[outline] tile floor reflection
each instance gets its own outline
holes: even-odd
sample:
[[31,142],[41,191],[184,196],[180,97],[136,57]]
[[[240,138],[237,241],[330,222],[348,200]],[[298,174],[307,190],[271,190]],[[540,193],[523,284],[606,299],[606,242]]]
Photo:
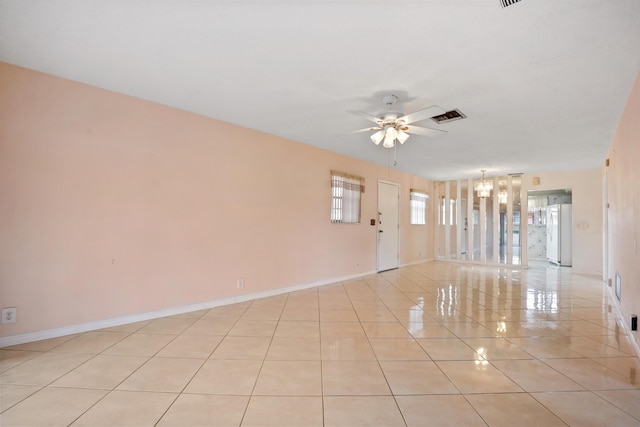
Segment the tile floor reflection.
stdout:
[[540,267],[518,270],[437,262],[429,262],[358,279],[240,304],[0,349],[0,426],[70,425],[75,426],[358,426],[640,426],[640,364],[632,344],[616,318],[606,290],[597,278],[575,275],[564,269]]

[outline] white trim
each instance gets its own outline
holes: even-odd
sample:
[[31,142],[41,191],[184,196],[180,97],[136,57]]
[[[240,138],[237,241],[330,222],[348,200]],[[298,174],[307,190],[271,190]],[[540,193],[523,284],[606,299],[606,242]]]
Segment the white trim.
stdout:
[[63,327],[4,337],[0,337],[0,348],[80,333],[164,317],[207,309],[274,296],[307,289],[376,274],[376,270],[337,278],[327,279],[249,294],[214,300],[182,306],[101,320]]
[[404,263],[399,266],[399,268],[402,268],[424,263],[434,261],[436,260],[434,258],[430,258],[428,259],[420,260],[407,263]]
[[378,178],[377,189],[377,201],[376,210],[378,213],[377,217],[376,236],[376,272],[379,273],[387,270],[381,270],[380,263],[380,239],[378,234],[380,231],[380,184],[388,185],[396,187],[398,196],[396,200],[397,218],[397,223],[396,260],[395,267],[391,268],[392,270],[400,267],[400,231],[401,218],[400,214],[401,210],[400,205],[401,190],[402,188],[400,184]]

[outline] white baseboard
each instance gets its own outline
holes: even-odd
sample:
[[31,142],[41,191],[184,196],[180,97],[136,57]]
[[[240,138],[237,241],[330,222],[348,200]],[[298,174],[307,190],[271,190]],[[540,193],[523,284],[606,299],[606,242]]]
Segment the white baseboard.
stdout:
[[89,322],[80,324],[4,337],[0,337],[0,348],[80,333],[164,317],[181,314],[264,298],[307,289],[376,274],[375,270],[353,275],[323,280],[249,294],[213,300],[182,306],[124,316]]
[[400,268],[416,265],[421,264],[423,264],[427,262],[434,261],[434,258],[430,258],[428,259],[424,259],[402,264],[401,263]]
[[631,331],[629,326],[626,322],[621,308],[614,291],[612,287],[607,286],[605,282],[604,286],[606,286],[607,290],[615,308],[617,317],[622,325],[624,331],[629,338],[636,353],[636,354],[640,359],[640,346],[638,342],[637,335],[637,331]]
[[501,263],[486,262],[466,260],[452,259],[439,258],[435,258],[436,263],[437,262],[452,263],[473,266],[497,267],[500,268],[507,268],[515,270],[520,269],[529,269],[528,265],[505,264]]

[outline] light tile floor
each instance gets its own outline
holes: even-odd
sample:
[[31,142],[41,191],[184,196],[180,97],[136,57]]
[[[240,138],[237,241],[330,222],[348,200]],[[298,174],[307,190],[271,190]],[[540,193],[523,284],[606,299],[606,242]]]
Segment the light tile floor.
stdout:
[[549,267],[516,270],[438,262],[431,262],[353,280],[240,304],[0,349],[0,426],[72,425],[77,426],[487,426],[640,426],[640,363],[616,318],[606,290],[597,278],[575,275],[564,269]]

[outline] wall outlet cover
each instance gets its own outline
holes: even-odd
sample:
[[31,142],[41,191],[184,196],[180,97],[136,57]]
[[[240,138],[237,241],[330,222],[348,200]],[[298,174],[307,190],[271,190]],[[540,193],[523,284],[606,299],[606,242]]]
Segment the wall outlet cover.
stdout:
[[13,307],[14,308],[3,308],[1,312],[1,316],[0,323],[6,324],[9,323],[14,323],[16,322],[17,312],[17,308]]

